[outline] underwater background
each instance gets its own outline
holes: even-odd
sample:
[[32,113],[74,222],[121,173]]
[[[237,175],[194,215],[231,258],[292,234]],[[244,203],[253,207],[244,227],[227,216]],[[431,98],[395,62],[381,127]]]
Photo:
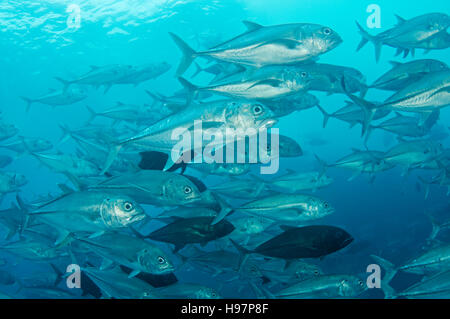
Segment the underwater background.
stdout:
[[[339,33],[343,41],[339,46],[320,57],[320,62],[357,68],[370,84],[391,68],[390,60],[405,62],[423,58],[439,60],[450,65],[449,49],[432,51],[425,55],[422,50],[417,51],[415,57],[394,57],[395,49],[383,46],[380,62],[376,63],[373,47],[370,43],[356,53],[356,48],[361,38],[355,24],[356,20],[373,35],[396,25],[395,13],[407,19],[429,12],[450,13],[449,1],[387,0],[366,1],[354,0],[285,0],[281,1],[261,0],[192,1],[148,0],[22,1],[2,0],[0,4],[0,86],[1,120],[17,127],[21,136],[47,139],[53,143],[55,152],[70,153],[76,151],[75,143],[59,143],[62,134],[60,123],[73,128],[85,126],[90,115],[86,105],[100,112],[119,101],[139,105],[154,103],[145,90],[169,96],[183,88],[174,75],[182,54],[168,34],[172,31],[197,50],[211,47],[246,31],[242,20],[252,21],[265,26],[288,23],[315,23],[328,26]],[[313,193],[334,206],[336,212],[314,223],[342,227],[353,236],[354,242],[348,247],[316,262],[325,273],[342,273],[360,276],[365,282],[367,265],[374,263],[371,254],[379,255],[398,266],[426,249],[432,226],[426,212],[449,212],[447,186],[429,185],[429,194],[425,197],[426,187],[418,177],[428,180],[437,172],[417,169],[407,173],[401,166],[377,174],[375,178],[362,174],[349,181],[352,171],[330,167],[326,173],[335,180],[332,184]],[[303,157],[281,158],[279,176],[288,169],[307,171],[320,169],[314,154],[330,164],[356,149],[365,149],[360,124],[350,128],[347,123],[332,118],[323,129],[323,115],[316,107],[282,117],[276,125],[280,133],[296,140],[303,149]],[[172,66],[169,71],[136,87],[129,85],[115,85],[105,94],[102,89],[88,88],[88,98],[72,105],[53,107],[41,104],[32,105],[28,113],[22,96],[37,97],[51,89],[61,89],[62,85],[55,77],[70,78],[88,71],[91,65],[103,66],[112,64],[139,65],[166,61]],[[20,188],[20,196],[28,203],[42,195],[59,194],[58,183],[68,183],[67,176],[52,171],[28,154],[18,154],[1,148],[0,153],[13,157],[13,162],[2,170],[23,174],[29,182]],[[176,271],[177,279],[202,284],[220,291],[220,296],[250,298],[254,296],[249,286],[237,294],[232,282],[221,281],[193,269],[181,269]],[[18,258],[0,249],[0,257],[6,261],[0,269],[12,273],[15,277],[39,271],[50,271],[47,263],[36,263]],[[397,135],[375,129],[366,145],[370,149],[385,151],[397,143]],[[442,108],[439,119],[433,128],[436,138],[445,148],[449,145],[448,130],[450,119],[450,108]],[[320,106],[330,113],[344,106],[348,97],[343,94],[328,95],[323,92],[312,92],[320,101]],[[365,24],[370,13],[365,9],[375,3],[381,10],[381,29],[368,29]],[[394,288],[402,290],[421,279],[419,275],[399,273],[391,283]],[[74,4],[80,7],[80,28],[70,28],[67,23],[68,16],[67,7]],[[384,101],[390,92],[370,89],[365,98],[371,101]],[[209,186],[218,184],[224,177],[192,173]],[[15,199],[15,192],[3,196],[1,206],[6,210]],[[362,295],[366,298],[383,298],[383,293],[378,289],[370,289]],[[97,125],[112,126],[113,121],[99,117],[91,121]],[[204,72],[194,78],[193,83],[206,83],[210,77]],[[1,291],[12,296],[18,287],[6,286]],[[144,204],[147,214],[155,214],[161,210]],[[448,243],[450,239],[443,231],[439,236],[441,243]],[[194,72],[191,67],[183,76],[189,78]]]

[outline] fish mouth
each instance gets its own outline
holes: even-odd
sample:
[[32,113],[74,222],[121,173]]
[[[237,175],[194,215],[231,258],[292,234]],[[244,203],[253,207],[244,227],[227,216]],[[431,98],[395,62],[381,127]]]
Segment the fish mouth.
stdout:
[[275,125],[278,121],[276,119],[270,118],[268,119],[266,119],[260,122],[260,129],[266,129],[270,128]]
[[354,238],[352,237],[348,237],[350,238],[345,239],[342,244],[343,247],[345,247],[349,245],[350,243],[354,241]]

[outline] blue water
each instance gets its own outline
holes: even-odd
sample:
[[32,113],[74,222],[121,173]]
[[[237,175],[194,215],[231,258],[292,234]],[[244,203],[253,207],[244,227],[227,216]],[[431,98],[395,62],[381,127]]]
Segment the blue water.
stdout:
[[[360,40],[355,23],[359,21],[364,27],[368,14],[365,9],[374,1],[288,0],[279,1],[263,0],[191,1],[151,0],[85,0],[19,1],[5,0],[0,3],[0,96],[2,121],[15,124],[21,136],[46,138],[57,145],[61,134],[58,124],[63,123],[73,128],[83,126],[89,116],[85,104],[99,111],[122,101],[132,104],[152,104],[144,89],[170,95],[182,87],[173,75],[182,55],[167,33],[173,31],[196,49],[203,49],[233,37],[245,31],[242,19],[266,25],[300,22],[315,23],[330,26],[340,34],[344,43],[320,57],[320,62],[353,67],[363,72],[369,84],[390,68],[389,60],[408,62],[414,58],[394,57],[395,49],[383,46],[380,63],[375,62],[374,49],[370,43],[358,52],[354,52]],[[397,167],[377,174],[373,183],[369,183],[370,176],[362,175],[351,181],[347,180],[353,173],[340,169],[330,169],[327,173],[336,180],[333,184],[314,193],[334,205],[336,213],[319,222],[345,228],[358,241],[369,242],[368,246],[352,254],[336,253],[321,261],[321,267],[328,273],[347,273],[365,277],[366,266],[371,263],[370,254],[378,254],[396,264],[400,264],[420,253],[431,230],[431,225],[424,212],[448,203],[447,187],[431,186],[429,196],[425,199],[425,187],[417,188],[418,175],[429,179],[435,172],[416,169],[405,177],[401,168]],[[294,139],[303,147],[303,157],[281,160],[280,174],[287,168],[299,170],[319,169],[313,154],[318,155],[330,163],[350,153],[352,148],[364,149],[359,125],[349,129],[348,124],[331,118],[326,128],[322,128],[322,115],[315,107],[281,119],[277,125],[281,133]],[[66,78],[85,73],[91,65],[126,64],[135,65],[167,61],[173,67],[156,80],[150,80],[136,87],[128,85],[115,85],[104,95],[103,90],[90,89],[86,100],[72,105],[54,108],[40,104],[32,105],[30,112],[25,112],[25,104],[21,96],[36,97],[45,93],[50,88],[62,88],[55,76]],[[67,183],[65,175],[55,173],[28,155],[20,155],[5,170],[24,174],[29,182],[20,189],[20,195],[29,202],[41,195],[59,193],[57,183]],[[435,1],[401,0],[397,1],[377,0],[376,4],[381,8],[381,29],[369,30],[373,35],[396,24],[395,13],[408,19],[427,12],[450,13],[449,1]],[[232,298],[234,287],[197,273],[181,270],[177,276],[180,281],[196,282],[220,289],[223,296]],[[0,268],[10,271],[17,277],[41,269],[46,269],[44,265],[18,259],[5,253],[8,263]],[[370,149],[386,150],[397,142],[394,135],[375,130],[369,142]],[[323,93],[313,92],[320,100],[320,105],[331,112],[343,106],[347,97],[341,94],[327,95]],[[81,8],[81,24],[79,29],[67,28],[67,6],[75,4]],[[449,49],[432,51],[426,55],[419,49],[414,59],[424,58],[437,59],[450,65]],[[401,289],[417,281],[417,277],[405,275],[392,283]],[[447,130],[450,117],[450,108],[443,108],[437,125]],[[391,93],[378,90],[368,90],[367,100],[383,100]],[[2,208],[6,210],[15,199],[15,194],[7,194],[2,201]],[[70,153],[74,151],[73,145],[67,143],[52,150]],[[374,289],[365,293],[365,297],[382,297],[382,293]],[[109,119],[97,118],[95,124],[112,125]],[[217,177],[208,177],[205,184],[212,185],[218,181]],[[200,84],[208,77],[201,74],[193,81]],[[251,289],[242,291],[242,297],[252,297]],[[323,145],[314,145],[312,138],[324,140]],[[446,138],[441,142],[448,147],[450,139]],[[185,75],[188,79],[194,69],[189,69]],[[2,149],[0,154],[15,155]]]

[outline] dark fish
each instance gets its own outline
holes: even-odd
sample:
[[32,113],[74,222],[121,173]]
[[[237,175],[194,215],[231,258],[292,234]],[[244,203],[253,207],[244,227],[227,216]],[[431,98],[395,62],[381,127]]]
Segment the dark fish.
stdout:
[[213,225],[211,225],[215,217],[196,217],[186,219],[178,218],[173,222],[151,233],[146,237],[153,240],[175,244],[175,252],[181,249],[187,244],[197,243],[204,244],[208,242],[225,236],[231,233],[235,227],[230,222],[223,220]]
[[332,226],[313,226],[299,227],[281,226],[284,232],[276,236],[261,244],[252,250],[245,249],[235,242],[230,239],[242,256],[253,253],[261,254],[265,256],[284,259],[288,261],[301,258],[320,258],[337,251],[347,246],[353,241],[353,237],[344,230],[340,228]]

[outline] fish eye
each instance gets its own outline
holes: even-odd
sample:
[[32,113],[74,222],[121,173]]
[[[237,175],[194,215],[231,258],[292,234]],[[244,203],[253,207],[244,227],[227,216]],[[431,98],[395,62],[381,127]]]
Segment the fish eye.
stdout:
[[323,32],[325,35],[330,35],[332,32],[330,28],[325,28],[324,27]]
[[329,207],[329,204],[328,203],[324,203],[324,207],[327,208]]
[[261,114],[263,109],[261,105],[254,105],[253,108],[253,113],[256,115]]
[[314,273],[315,275],[319,275],[319,271],[318,270],[314,270]]
[[192,188],[189,186],[185,186],[184,189],[184,193],[186,194],[190,194],[192,192]]
[[157,259],[160,264],[161,264],[165,263],[165,259],[163,257],[159,256],[158,257]]
[[133,208],[133,204],[129,202],[125,202],[124,207],[125,210],[127,211],[131,211]]
[[212,292],[211,295],[212,297],[216,297],[216,293]]
[[302,73],[301,71],[301,76],[302,78],[306,78],[307,76],[307,72],[303,71]]
[[363,281],[359,280],[358,283],[360,286],[363,286]]

